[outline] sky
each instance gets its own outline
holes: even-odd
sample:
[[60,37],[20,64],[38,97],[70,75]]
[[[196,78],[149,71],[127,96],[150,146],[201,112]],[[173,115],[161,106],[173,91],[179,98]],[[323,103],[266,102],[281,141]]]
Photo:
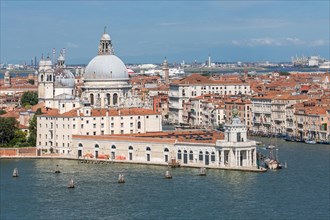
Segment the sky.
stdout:
[[124,63],[161,63],[165,57],[172,63],[186,63],[207,61],[209,54],[213,62],[262,62],[266,61],[275,62],[290,62],[292,56],[308,56],[319,55],[329,61],[330,45],[330,5],[329,0],[315,1],[302,0],[252,1],[187,1],[118,1],[108,0],[98,1],[94,0],[84,1],[75,0],[41,1],[34,1],[0,0],[0,7],[0,44],[0,63],[29,63],[36,56],[38,61],[42,55],[52,54],[52,48],[56,48],[56,57],[61,49],[65,47],[67,64],[86,64],[97,55],[97,48],[105,27],[111,37],[116,56],[120,57]]

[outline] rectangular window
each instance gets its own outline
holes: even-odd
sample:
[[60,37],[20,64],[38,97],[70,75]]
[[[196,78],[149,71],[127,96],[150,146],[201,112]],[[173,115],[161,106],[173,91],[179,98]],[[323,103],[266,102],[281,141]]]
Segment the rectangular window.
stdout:
[[104,123],[102,123],[101,126],[101,128],[104,128]]
[[89,135],[89,132],[86,132],[86,135]]
[[133,123],[130,123],[130,127],[133,127]]
[[87,124],[90,122],[87,120],[86,123]]
[[96,131],[94,131],[93,133],[94,137],[96,135]]
[[121,130],[121,134],[124,134],[124,132],[125,131]]
[[84,126],[85,125],[81,124],[81,128],[84,128]]
[[125,127],[124,126],[124,123],[121,123],[121,128]]
[[96,124],[93,124],[93,128],[96,128]]
[[114,130],[111,130],[111,134],[114,134]]
[[102,135],[104,135],[104,131],[102,129],[101,134]]
[[73,129],[77,128],[76,127],[75,123],[73,126]]

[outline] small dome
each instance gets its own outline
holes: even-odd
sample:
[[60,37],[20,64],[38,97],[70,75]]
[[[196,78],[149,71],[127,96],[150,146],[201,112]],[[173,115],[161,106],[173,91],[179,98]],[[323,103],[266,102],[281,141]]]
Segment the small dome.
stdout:
[[59,58],[58,56],[58,61],[64,61],[65,60],[62,54],[60,54]]
[[111,40],[109,34],[105,33],[104,33],[101,38],[101,40],[111,41],[109,40]]
[[85,71],[84,78],[85,80],[92,79],[97,79],[95,80],[104,79],[128,79],[128,73],[127,69],[125,65],[122,61],[121,59],[114,55],[98,55],[91,60],[87,66]]
[[74,88],[75,84],[75,80],[74,76],[72,72],[68,70],[60,68],[59,68],[57,69],[56,69],[54,74],[55,80],[55,86],[58,87]]

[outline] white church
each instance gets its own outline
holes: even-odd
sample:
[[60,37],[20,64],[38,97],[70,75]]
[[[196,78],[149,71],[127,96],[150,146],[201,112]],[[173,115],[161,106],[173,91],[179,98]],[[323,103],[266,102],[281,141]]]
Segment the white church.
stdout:
[[55,153],[65,157],[78,158],[82,159],[86,157],[96,159],[103,155],[111,155],[110,159],[114,161],[165,165],[174,160],[183,166],[246,170],[253,171],[262,171],[257,167],[256,142],[248,140],[246,127],[235,114],[231,122],[226,125],[225,138],[221,140],[222,133],[215,131],[173,131],[163,132],[162,123],[162,114],[151,110],[151,103],[143,102],[138,98],[132,95],[127,68],[120,58],[115,56],[110,36],[105,31],[100,40],[97,56],[88,63],[83,78],[83,84],[77,92],[74,75],[66,68],[63,54],[61,54],[54,69],[49,58],[40,60],[38,74],[39,92],[39,102],[44,103],[43,114],[37,116],[37,147],[39,155],[46,155],[50,153]]

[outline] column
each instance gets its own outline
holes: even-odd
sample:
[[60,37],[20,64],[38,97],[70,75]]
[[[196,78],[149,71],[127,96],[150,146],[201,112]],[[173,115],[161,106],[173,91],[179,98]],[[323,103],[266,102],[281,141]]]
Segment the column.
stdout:
[[215,162],[216,166],[219,166],[219,158],[220,160],[219,150],[216,150],[216,152],[215,159],[216,157]]
[[223,166],[224,166],[224,159],[225,159],[224,155],[224,151],[225,150],[221,149],[221,153],[220,157],[221,157],[220,165]]

